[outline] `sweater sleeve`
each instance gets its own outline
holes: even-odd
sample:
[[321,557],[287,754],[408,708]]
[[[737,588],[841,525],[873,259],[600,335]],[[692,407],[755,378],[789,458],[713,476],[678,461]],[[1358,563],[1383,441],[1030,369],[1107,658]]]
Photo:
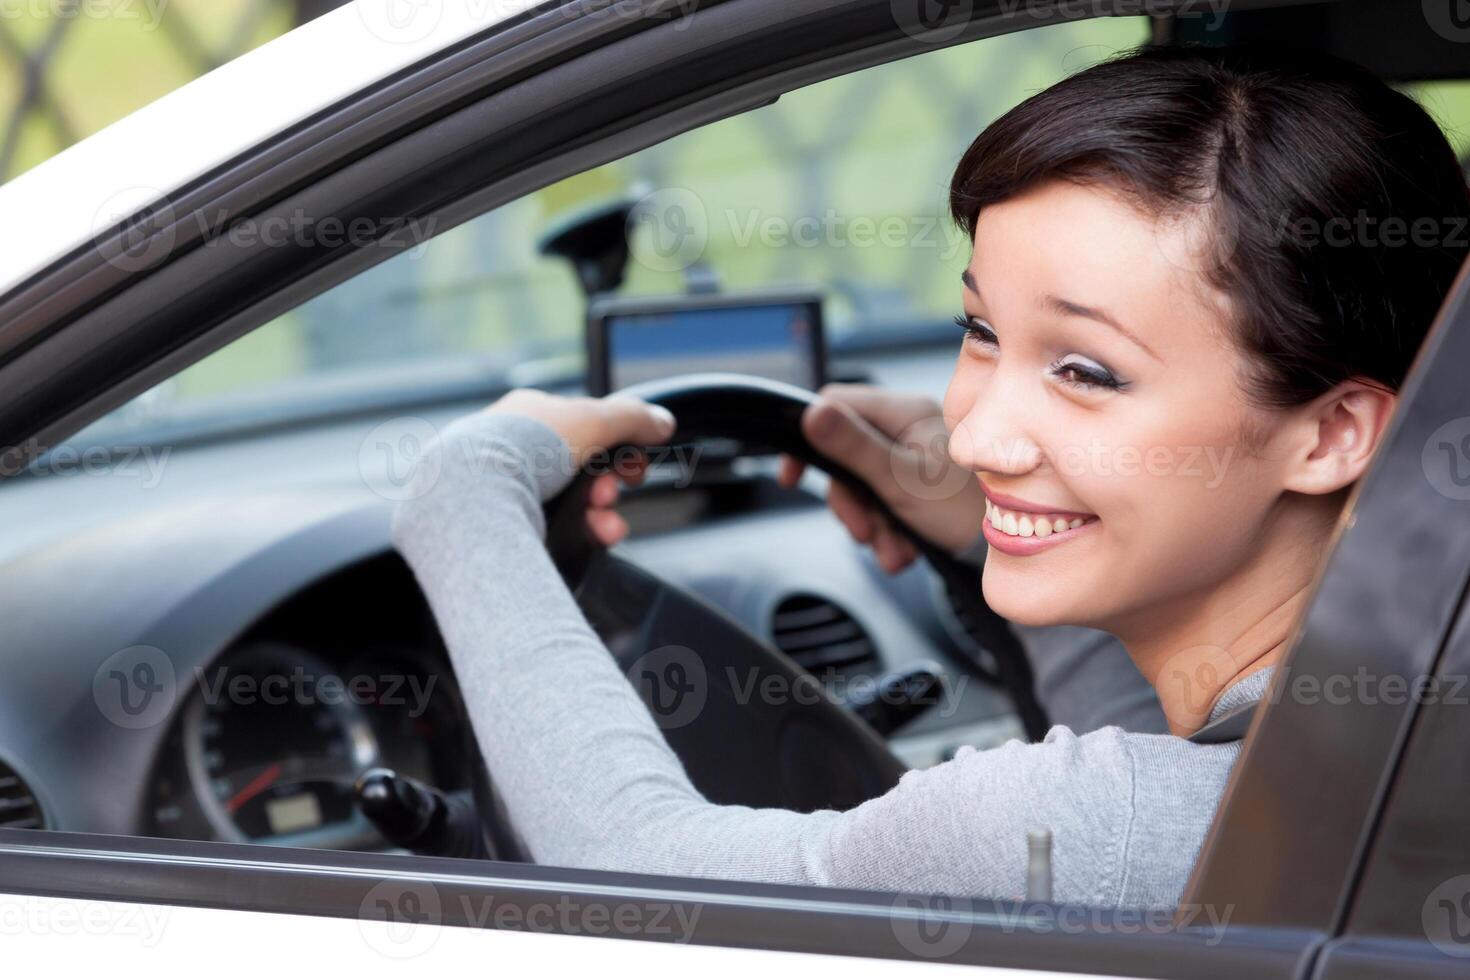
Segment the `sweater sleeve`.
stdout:
[[955,759],[928,770],[908,772],[894,789],[851,810],[808,813],[711,804],[696,790],[644,704],[581,613],[544,549],[542,505],[574,475],[568,450],[553,430],[536,420],[485,413],[455,422],[431,447],[394,519],[393,540],[418,577],[442,631],[479,745],[510,818],[538,864],[785,883],[1019,898],[1024,890],[1027,829],[1045,827],[1054,831],[1056,898],[1090,903],[1115,899],[1132,798],[1131,758],[1116,733],[1087,741],[1059,728],[1036,746],[1015,742],[985,753],[963,748]]

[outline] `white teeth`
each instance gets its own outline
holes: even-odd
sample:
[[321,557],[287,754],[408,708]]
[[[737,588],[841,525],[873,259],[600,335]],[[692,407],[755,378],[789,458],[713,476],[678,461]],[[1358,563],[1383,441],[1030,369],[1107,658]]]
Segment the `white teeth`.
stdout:
[[1085,523],[1085,518],[1070,518],[1038,516],[1004,510],[987,499],[986,504],[986,519],[992,527],[1008,535],[1022,537],[1047,537],[1053,534],[1080,527]]

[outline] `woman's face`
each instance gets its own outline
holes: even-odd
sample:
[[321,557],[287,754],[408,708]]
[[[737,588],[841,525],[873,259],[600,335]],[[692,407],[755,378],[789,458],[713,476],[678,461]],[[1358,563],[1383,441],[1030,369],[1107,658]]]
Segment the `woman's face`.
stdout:
[[[1279,530],[1274,516],[1283,492],[1280,465],[1272,462],[1272,414],[1249,405],[1240,387],[1244,357],[1227,341],[1226,302],[1184,258],[1199,251],[1200,225],[1155,221],[1106,188],[1052,181],[980,212],[962,300],[968,329],[944,403],[953,458],[976,473],[989,500],[985,531],[990,547],[984,570],[985,598],[1000,614],[1021,624],[1087,624],[1116,631],[1165,602],[1200,596],[1253,562]],[[1248,432],[1266,437],[1248,447]]]

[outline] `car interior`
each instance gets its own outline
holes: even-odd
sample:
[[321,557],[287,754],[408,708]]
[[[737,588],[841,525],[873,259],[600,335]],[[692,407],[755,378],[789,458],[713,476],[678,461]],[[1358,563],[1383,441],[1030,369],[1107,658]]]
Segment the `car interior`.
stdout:
[[[776,736],[732,746],[720,711],[684,732],[702,766],[695,779],[713,799],[807,807],[853,804],[890,786],[903,771],[1035,733],[1008,654],[980,611],[956,599],[953,567],[923,561],[892,577],[832,519],[822,497],[828,474],[812,471],[795,490],[777,484],[775,450],[794,451],[790,410],[824,381],[859,382],[939,397],[961,337],[952,320],[969,244],[945,216],[948,171],[971,137],[1006,108],[1068,73],[1158,35],[1147,16],[1080,19],[969,42],[827,80],[537,190],[454,228],[408,227],[416,246],[288,311],[113,411],[0,489],[9,532],[0,543],[0,609],[16,650],[44,651],[0,687],[0,827],[317,848],[517,858],[514,830],[491,819],[483,840],[413,823],[434,808],[483,814],[495,806],[435,622],[409,570],[390,546],[387,521],[435,432],[515,386],[597,394],[634,388],[686,408],[699,465],[671,453],[620,505],[633,534],[608,557],[551,544],[588,611],[602,611],[607,634],[649,627],[648,612],[692,618],[667,630],[720,630],[761,641],[742,654],[790,677],[814,676],[825,693],[797,752]],[[1372,47],[1372,18],[1307,35],[1383,72],[1426,103],[1461,154],[1470,148],[1470,64],[1448,64],[1440,48]],[[668,584],[686,601],[628,603],[628,580],[663,598]],[[315,693],[309,699],[271,696],[282,677]],[[1179,20],[1172,40],[1203,37],[1204,23]],[[769,385],[736,386],[720,373],[756,375]],[[621,591],[608,593],[607,564],[616,561]],[[87,467],[99,452],[108,460],[106,479]]]

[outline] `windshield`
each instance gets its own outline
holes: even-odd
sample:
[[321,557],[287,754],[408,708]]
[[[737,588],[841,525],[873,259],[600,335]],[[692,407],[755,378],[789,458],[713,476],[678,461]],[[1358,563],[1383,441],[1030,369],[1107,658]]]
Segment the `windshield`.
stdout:
[[829,80],[787,95],[775,104],[721,121],[540,190],[448,231],[426,222],[399,222],[398,239],[417,245],[254,331],[114,413],[102,427],[134,438],[178,418],[247,420],[251,412],[287,413],[348,400],[372,403],[421,391],[494,390],[497,386],[579,378],[586,297],[568,261],[538,252],[537,241],[576,214],[621,200],[644,201],[631,222],[624,294],[671,294],[685,291],[697,280],[729,292],[794,285],[823,294],[828,332],[839,351],[845,338],[948,321],[955,313],[958,276],[968,259],[969,244],[947,218],[947,182],[954,164],[980,128],[1015,103],[1077,69],[1146,39],[1145,18],[1105,18],[1056,25],[974,42]]

